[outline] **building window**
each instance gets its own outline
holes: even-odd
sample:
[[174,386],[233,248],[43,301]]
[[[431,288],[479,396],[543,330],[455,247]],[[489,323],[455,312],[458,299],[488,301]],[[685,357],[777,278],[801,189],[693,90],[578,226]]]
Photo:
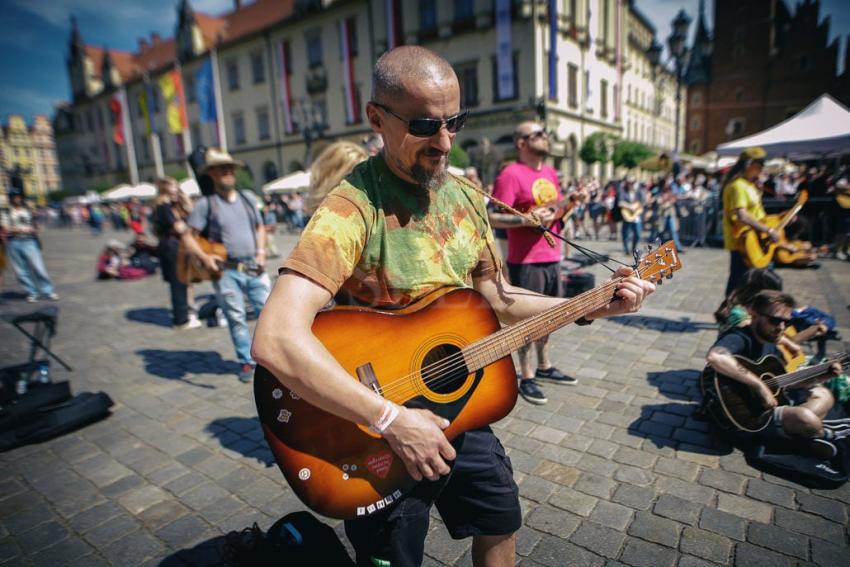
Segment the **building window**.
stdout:
[[479,103],[478,84],[478,61],[473,61],[456,65],[455,70],[460,84],[461,92],[461,108],[477,107]]
[[697,130],[702,127],[701,126],[701,120],[700,116],[695,116],[691,118],[690,124],[690,128],[693,130]]
[[567,64],[568,76],[568,103],[569,107],[575,109],[578,105],[578,67],[573,64]]
[[518,52],[514,51],[512,55],[513,94],[513,98],[499,98],[498,81],[498,68],[497,59],[496,55],[491,58],[492,82],[493,102],[501,102],[509,100],[518,100],[520,96],[519,87]]
[[237,59],[231,59],[226,62],[226,71],[229,91],[234,91],[240,89],[240,83],[238,63]]
[[728,124],[726,129],[726,133],[729,138],[733,139],[740,136],[744,133],[745,125],[745,119],[740,117],[731,119]]
[[465,27],[474,24],[475,15],[474,14],[474,0],[454,0],[454,20],[453,22],[456,27]]
[[256,109],[256,113],[257,127],[260,140],[266,140],[270,139],[269,114],[268,107],[264,106]]
[[196,87],[195,78],[193,74],[188,74],[185,78],[184,82],[185,90],[185,95],[187,103],[192,103],[196,102]]
[[323,56],[322,39],[320,30],[316,29],[307,33],[306,38],[307,45],[308,67],[312,69],[323,65]]
[[246,143],[244,116],[242,112],[234,112],[232,116],[235,143],[241,145]]
[[607,105],[608,99],[608,84],[607,80],[602,79],[600,82],[600,116],[603,118],[607,118],[608,114],[608,109]]
[[702,98],[701,94],[702,93],[696,92],[691,95],[691,105],[694,106],[700,106],[702,102]]
[[589,95],[591,94],[589,91],[589,83],[590,75],[589,71],[584,71],[584,79],[583,83],[584,87],[583,95],[584,93],[584,103],[585,107],[591,106],[586,111],[592,114],[593,110],[592,105],[589,100]]
[[423,36],[427,36],[435,34],[437,30],[437,19],[436,0],[422,0],[420,3],[420,32]]
[[252,75],[254,84],[260,84],[265,82],[265,73],[264,58],[262,52],[258,51],[252,53],[250,57],[251,61]]

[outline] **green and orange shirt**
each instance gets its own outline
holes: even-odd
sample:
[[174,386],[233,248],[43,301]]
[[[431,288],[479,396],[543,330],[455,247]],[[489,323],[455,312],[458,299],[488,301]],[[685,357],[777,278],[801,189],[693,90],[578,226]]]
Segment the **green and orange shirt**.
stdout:
[[500,262],[489,224],[483,198],[462,179],[451,175],[443,185],[434,190],[428,191],[400,179],[389,170],[382,156],[378,155],[358,165],[350,175],[325,198],[307,225],[298,243],[282,268],[302,274],[328,290],[340,304],[380,307],[403,307],[441,287],[470,287],[474,278],[495,272]]

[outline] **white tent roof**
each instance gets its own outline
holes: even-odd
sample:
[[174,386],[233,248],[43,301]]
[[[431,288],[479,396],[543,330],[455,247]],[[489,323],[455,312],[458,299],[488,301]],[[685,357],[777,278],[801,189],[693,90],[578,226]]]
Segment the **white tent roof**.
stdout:
[[132,188],[129,184],[120,184],[112,188],[101,194],[101,200],[108,201],[119,200],[122,193]]
[[201,192],[197,182],[194,178],[189,177],[179,183],[179,187],[182,192],[189,197],[198,196],[202,193]]
[[762,132],[720,145],[716,148],[720,155],[730,155],[737,154],[749,147],[760,146],[771,156],[797,157],[803,155],[814,155],[821,157],[850,153],[850,111],[825,93],[799,113],[779,124]]
[[301,191],[309,189],[310,183],[310,172],[301,171],[297,171],[268,183],[262,186],[262,193],[281,193]]

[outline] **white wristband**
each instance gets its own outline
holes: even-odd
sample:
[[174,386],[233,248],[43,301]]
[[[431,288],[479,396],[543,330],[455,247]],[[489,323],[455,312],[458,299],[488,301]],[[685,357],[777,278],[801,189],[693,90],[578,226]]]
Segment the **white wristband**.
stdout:
[[398,416],[400,411],[398,406],[387,400],[384,404],[383,410],[380,417],[376,421],[369,425],[369,430],[375,434],[382,435],[386,430]]

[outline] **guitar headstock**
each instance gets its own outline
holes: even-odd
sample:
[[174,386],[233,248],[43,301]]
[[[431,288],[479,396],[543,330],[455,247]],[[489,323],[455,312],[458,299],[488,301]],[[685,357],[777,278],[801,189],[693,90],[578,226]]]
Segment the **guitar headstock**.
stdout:
[[635,269],[638,277],[659,285],[663,283],[664,279],[671,279],[674,272],[680,269],[682,265],[679,254],[673,241],[670,240],[653,249],[651,249],[641,257],[636,258],[636,264]]

